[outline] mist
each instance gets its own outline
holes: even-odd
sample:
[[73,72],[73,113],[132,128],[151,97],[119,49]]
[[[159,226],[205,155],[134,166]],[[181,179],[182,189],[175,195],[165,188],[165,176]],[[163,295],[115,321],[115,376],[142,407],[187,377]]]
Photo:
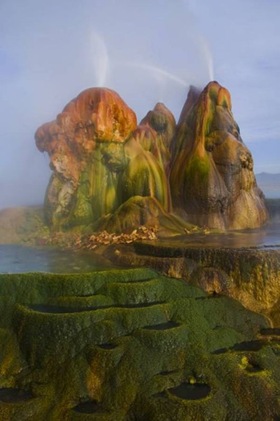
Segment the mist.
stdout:
[[[244,55],[244,45],[239,56],[237,44],[241,41],[234,33],[225,35],[226,22],[222,19],[218,29],[219,15],[216,9],[204,6],[202,1],[142,0],[82,0],[78,2],[71,0],[50,0],[46,2],[35,0],[2,0],[0,6],[0,77],[2,100],[0,105],[2,142],[0,173],[0,208],[11,206],[42,204],[50,173],[48,156],[41,154],[35,147],[34,133],[41,124],[53,120],[66,104],[83,90],[95,86],[105,86],[115,90],[136,113],[139,122],[158,101],[163,102],[178,117],[191,84],[202,87],[215,78],[232,92],[234,113],[246,144],[246,134],[250,141],[254,140],[254,115],[259,133],[265,133],[265,126],[275,144],[279,131],[279,125],[270,126],[268,117],[280,103],[276,98],[270,108],[252,110],[264,93],[256,90],[255,100],[244,108],[240,107],[235,114],[235,102],[240,105],[244,99],[248,102],[244,86],[244,74],[230,69],[231,59],[223,36],[232,41],[231,47],[236,56],[234,62]],[[253,84],[251,78],[248,87],[251,96],[263,76],[263,72]],[[265,90],[271,100],[272,87]],[[233,7],[236,2],[228,1],[228,7]],[[229,9],[221,9],[222,18]],[[247,60],[239,63],[243,70]],[[245,136],[239,119],[244,123]],[[264,136],[259,138],[260,142],[266,140]],[[254,49],[252,59],[257,57]],[[249,146],[253,153],[253,142]],[[266,46],[264,37],[263,52]],[[260,127],[263,115],[264,124]],[[211,0],[209,4],[218,4]],[[279,71],[277,62],[275,71]],[[268,155],[268,161],[274,153]]]

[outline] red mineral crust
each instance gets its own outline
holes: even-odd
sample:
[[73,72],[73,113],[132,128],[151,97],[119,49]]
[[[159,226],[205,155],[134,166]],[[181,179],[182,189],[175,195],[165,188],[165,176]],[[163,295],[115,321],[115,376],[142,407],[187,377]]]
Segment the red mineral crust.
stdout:
[[[148,216],[157,209],[158,218],[153,218],[154,223],[161,226],[162,214],[167,211],[174,223],[184,230],[184,223],[221,229],[239,229],[259,227],[267,220],[267,213],[263,195],[258,187],[254,176],[252,155],[243,142],[238,126],[233,117],[229,92],[216,82],[210,82],[203,91],[191,87],[177,126],[173,114],[160,102],[144,118],[138,127],[135,114],[125,103],[116,92],[105,88],[92,88],[84,91],[68,104],[55,120],[40,127],[35,134],[37,148],[49,154],[51,168],[53,172],[45,197],[46,221],[57,229],[92,225],[95,230],[104,225],[104,217],[110,229],[134,229],[148,220]],[[122,215],[121,225],[118,216]]]
[[114,142],[123,143],[135,129],[137,125],[136,114],[125,103],[116,92],[109,89],[102,88],[91,88],[84,91],[66,105],[63,111],[57,117],[55,121],[42,125],[35,133],[36,144],[39,150],[48,152],[51,162],[51,167],[62,176],[76,185],[78,181],[80,174],[91,155],[92,151],[96,148],[96,142]]

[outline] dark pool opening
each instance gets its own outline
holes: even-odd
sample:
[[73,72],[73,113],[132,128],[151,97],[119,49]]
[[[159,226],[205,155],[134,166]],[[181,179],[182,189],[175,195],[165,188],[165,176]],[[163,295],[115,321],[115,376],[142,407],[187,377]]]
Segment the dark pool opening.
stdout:
[[250,341],[246,341],[239,343],[235,344],[231,349],[237,351],[259,351],[264,346],[265,342],[261,340],[254,340]]
[[102,409],[102,408],[98,402],[94,400],[90,400],[92,401],[88,401],[80,403],[76,406],[72,408],[73,411],[86,414],[90,414],[98,412],[104,412]]
[[180,324],[174,321],[168,321],[163,323],[152,325],[148,325],[143,327],[143,329],[150,330],[166,330],[180,326]]
[[178,386],[173,388],[168,389],[168,392],[175,396],[185,400],[194,400],[203,399],[210,395],[211,389],[209,385],[202,383],[191,384],[187,382],[184,382]]
[[157,305],[164,304],[167,302],[161,301],[152,301],[150,302],[146,302],[132,303],[120,304],[116,304],[115,307],[124,308],[139,308],[144,307],[142,308],[149,307]]
[[265,328],[260,330],[260,334],[264,336],[280,336],[280,328]]
[[251,362],[251,364],[250,362],[246,368],[246,371],[249,373],[253,374],[256,373],[256,374],[264,371],[264,370],[259,364]]
[[211,352],[211,354],[216,355],[218,355],[226,353],[228,350],[228,348],[221,348],[216,350],[215,350]]
[[115,349],[117,346],[116,344],[112,343],[101,343],[103,344],[98,344],[97,346],[102,349],[109,350]]
[[80,307],[72,307],[52,305],[40,304],[34,304],[36,305],[31,305],[27,307],[37,312],[48,313],[58,314],[65,313],[77,313],[91,311],[106,309],[113,307],[111,306],[100,306]]
[[12,403],[30,400],[31,399],[35,397],[28,391],[16,388],[3,388],[1,389],[0,390],[0,401],[8,403]]

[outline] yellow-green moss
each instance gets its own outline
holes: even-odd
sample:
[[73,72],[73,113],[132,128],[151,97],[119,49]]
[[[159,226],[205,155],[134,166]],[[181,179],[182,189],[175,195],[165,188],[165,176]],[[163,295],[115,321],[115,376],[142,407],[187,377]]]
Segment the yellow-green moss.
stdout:
[[201,157],[194,155],[190,160],[187,165],[186,168],[186,180],[191,183],[202,182],[206,182],[208,178],[210,167],[209,159],[207,156]]
[[[255,363],[247,353],[234,350],[234,344],[254,339],[261,328],[268,326],[265,319],[244,309],[240,304],[227,298],[211,298],[198,288],[186,285],[183,281],[161,276],[152,270],[141,268],[125,270],[118,269],[84,274],[24,274],[0,276],[0,294],[2,301],[0,308],[0,336],[7,344],[0,347],[1,367],[0,388],[13,387],[28,391],[32,398],[16,402],[5,403],[0,400],[1,419],[19,421],[23,419],[80,420],[95,419],[116,421],[141,419],[158,420],[220,420],[230,416],[242,420],[249,419],[250,411],[257,416],[257,407],[263,417],[265,412],[273,417],[279,410],[276,397],[279,392],[280,371],[277,354],[273,352],[273,344],[263,339],[263,345],[257,353],[259,362],[267,372],[266,376],[257,376],[239,367],[243,357],[247,355],[249,364]],[[204,397],[196,400],[179,398],[169,390],[182,383],[195,386],[204,383],[209,390]],[[77,412],[74,408],[86,401],[94,401],[98,412],[86,414]],[[237,391],[240,384],[246,384],[246,399]],[[262,400],[262,389],[266,400]],[[251,384],[247,378],[253,378]]]

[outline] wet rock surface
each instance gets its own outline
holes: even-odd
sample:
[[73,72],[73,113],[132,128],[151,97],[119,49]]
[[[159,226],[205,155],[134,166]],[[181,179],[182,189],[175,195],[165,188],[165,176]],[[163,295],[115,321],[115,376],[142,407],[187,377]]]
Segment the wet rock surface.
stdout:
[[36,144],[40,152],[47,152],[50,158],[50,166],[53,172],[45,195],[45,217],[49,226],[57,230],[70,230],[76,227],[98,231],[105,229],[115,233],[128,232],[142,225],[166,228],[170,231],[183,233],[191,229],[191,224],[221,229],[239,229],[260,227],[268,218],[263,194],[257,186],[253,170],[253,160],[240,135],[239,128],[232,115],[230,93],[216,82],[210,82],[203,91],[191,88],[177,125],[171,111],[159,102],[137,126],[135,114],[115,91],[105,88],[90,88],[81,93],[67,105],[54,121],[43,125],[35,132]]
[[232,229],[254,228],[262,225],[267,219],[267,212],[264,201],[264,197],[257,185],[253,170],[253,159],[250,152],[243,142],[239,128],[233,117],[229,92],[216,82],[210,82],[202,92],[191,86],[177,126],[177,130],[171,145],[172,151],[172,158],[170,178],[170,185],[174,206],[186,213],[189,221],[197,225],[205,225],[211,228]]
[[[45,124],[38,129],[35,135],[37,147],[49,154],[51,167],[53,172],[45,197],[45,216],[49,225],[58,229],[70,229],[74,226],[87,226],[94,223],[94,229],[104,224],[104,220],[98,219],[113,216],[119,207],[126,204],[126,224],[116,227],[113,221],[109,223],[114,226],[110,232],[121,232],[138,227],[142,215],[134,215],[134,205],[126,202],[137,196],[145,220],[145,207],[149,212],[149,203],[140,203],[146,197],[156,200],[157,206],[164,211],[168,211],[170,207],[170,194],[167,179],[166,169],[169,161],[169,145],[175,129],[175,121],[171,112],[162,104],[157,104],[154,110],[149,112],[137,128],[136,115],[114,91],[104,88],[92,88],[83,92],[66,106],[55,121]],[[128,213],[132,219],[130,224]]]
[[[208,296],[203,290],[177,279],[169,278],[149,269],[116,269],[80,274],[57,274],[39,273],[0,275],[0,412],[3,419],[21,420],[27,418],[35,419],[70,420],[95,418],[114,421],[142,419],[153,420],[222,419],[256,420],[271,419],[279,415],[280,356],[279,329],[272,329],[264,317],[245,309],[241,304],[227,297],[216,299],[199,299]],[[65,308],[68,312],[54,312],[55,306]],[[78,308],[86,311],[69,311]]]
[[173,276],[177,278],[183,278],[186,282],[201,288],[208,294],[210,300],[224,295],[236,299],[249,309],[266,315],[276,327],[280,326],[280,307],[279,303],[280,283],[280,247],[263,248],[251,247],[232,248],[213,246],[204,247],[195,243],[186,245],[184,241],[172,241],[137,242],[130,246],[112,246],[106,252],[107,257],[116,263],[128,264],[137,266],[142,265],[156,269],[169,276]]

